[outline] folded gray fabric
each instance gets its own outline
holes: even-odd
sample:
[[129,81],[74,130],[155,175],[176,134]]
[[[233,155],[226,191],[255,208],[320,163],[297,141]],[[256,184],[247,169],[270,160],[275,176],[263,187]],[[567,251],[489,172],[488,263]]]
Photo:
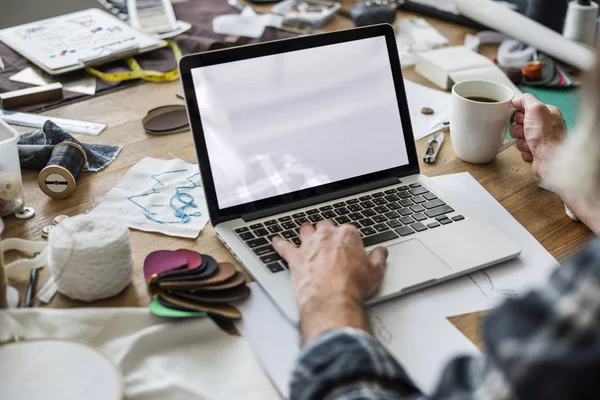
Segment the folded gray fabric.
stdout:
[[114,160],[121,150],[122,146],[115,146],[99,144],[83,144],[67,133],[61,128],[50,121],[46,122],[41,130],[26,133],[22,135],[18,145],[19,156],[21,168],[40,170],[46,166],[51,157],[54,147],[58,144],[65,141],[73,142],[79,145],[85,150],[88,160],[88,164],[84,171],[98,171],[104,168]]

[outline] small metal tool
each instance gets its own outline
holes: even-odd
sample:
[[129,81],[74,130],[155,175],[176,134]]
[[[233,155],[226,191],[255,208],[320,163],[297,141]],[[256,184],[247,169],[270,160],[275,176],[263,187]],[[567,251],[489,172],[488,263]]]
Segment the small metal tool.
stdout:
[[[438,154],[444,141],[445,136],[443,131],[449,127],[450,123],[449,119],[446,119],[434,126],[432,128],[429,134],[430,138],[427,143],[426,149],[422,160],[426,163],[431,164],[435,163]],[[442,132],[436,139],[435,135],[440,132]]]
[[444,141],[445,134],[443,131],[436,137],[435,133],[431,134],[430,139],[428,140],[424,156],[423,157],[423,161],[428,164],[432,164],[436,162],[437,157]]

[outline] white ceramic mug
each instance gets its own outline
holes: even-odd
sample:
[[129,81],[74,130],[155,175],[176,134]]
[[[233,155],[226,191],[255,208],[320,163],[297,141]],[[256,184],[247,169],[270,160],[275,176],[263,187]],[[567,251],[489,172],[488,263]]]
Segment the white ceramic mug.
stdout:
[[[506,86],[490,81],[475,80],[461,82],[454,85],[452,89],[452,110],[450,124],[450,131],[453,147],[457,156],[468,163],[486,163],[495,159],[496,155],[505,150],[517,141],[513,140],[504,143],[508,125],[514,111],[511,102],[514,97],[513,91]],[[486,102],[469,100],[473,97],[481,97],[496,100],[493,102]]]

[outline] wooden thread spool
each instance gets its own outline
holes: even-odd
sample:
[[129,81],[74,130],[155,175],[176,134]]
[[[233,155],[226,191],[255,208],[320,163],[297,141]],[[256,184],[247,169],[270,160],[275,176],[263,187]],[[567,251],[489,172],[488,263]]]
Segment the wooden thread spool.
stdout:
[[71,142],[63,142],[55,146],[51,157],[47,165],[40,173],[38,177],[38,183],[43,192],[50,197],[58,199],[65,199],[71,197],[75,191],[77,178],[87,164],[87,156],[82,147],[75,143]]

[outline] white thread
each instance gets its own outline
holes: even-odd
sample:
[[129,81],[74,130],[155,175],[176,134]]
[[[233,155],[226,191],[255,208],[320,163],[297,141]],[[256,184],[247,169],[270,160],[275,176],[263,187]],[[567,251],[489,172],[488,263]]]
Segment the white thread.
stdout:
[[53,279],[59,291],[71,298],[88,302],[113,296],[121,292],[132,281],[133,263],[129,231],[125,225],[113,218],[91,215],[80,215],[64,221],[51,231],[48,240],[48,266]]
[[16,174],[4,173],[0,173],[0,199],[7,200],[13,200],[20,196],[19,195],[21,190],[21,183],[19,178]]
[[563,31],[563,35],[568,39],[575,41],[580,42],[589,46],[594,46],[596,35],[596,29],[599,7],[597,3],[593,2],[586,5],[576,1],[570,1]]

